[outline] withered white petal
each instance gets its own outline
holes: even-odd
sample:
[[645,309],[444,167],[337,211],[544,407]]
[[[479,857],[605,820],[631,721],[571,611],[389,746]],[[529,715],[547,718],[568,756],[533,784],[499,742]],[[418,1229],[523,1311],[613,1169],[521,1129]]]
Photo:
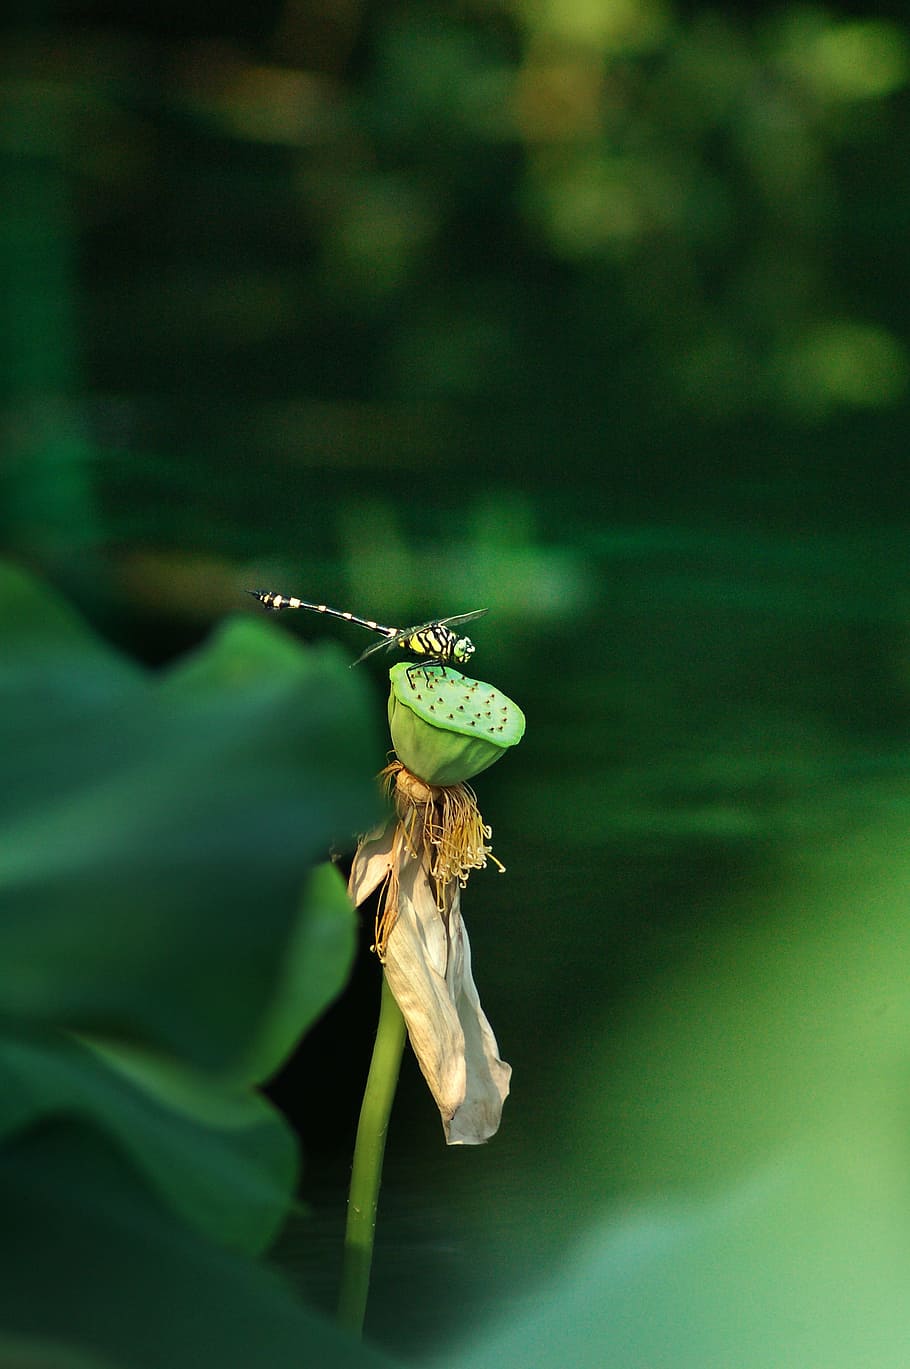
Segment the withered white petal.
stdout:
[[387,939],[385,973],[407,1024],[410,1040],[425,1078],[439,1108],[448,1144],[479,1144],[494,1134],[499,1126],[503,1102],[508,1093],[511,1067],[500,1059],[495,1036],[481,1008],[472,975],[469,943],[461,916],[459,886],[453,882],[448,891],[446,914],[440,912],[422,860],[412,858],[401,861],[397,919]]
[[391,865],[395,835],[395,823],[391,821],[374,829],[363,838],[358,846],[352,866],[348,886],[348,892],[356,908],[377,889],[388,875]]
[[503,1103],[509,1092],[512,1067],[500,1058],[498,1045],[491,1026],[481,1007],[472,972],[470,945],[466,928],[460,914],[460,888],[455,888],[455,912],[458,930],[452,937],[456,970],[450,975],[458,1014],[464,1032],[467,1073],[467,1086],[464,1100],[452,1120],[447,1136],[448,1144],[471,1144],[494,1135],[500,1124]]

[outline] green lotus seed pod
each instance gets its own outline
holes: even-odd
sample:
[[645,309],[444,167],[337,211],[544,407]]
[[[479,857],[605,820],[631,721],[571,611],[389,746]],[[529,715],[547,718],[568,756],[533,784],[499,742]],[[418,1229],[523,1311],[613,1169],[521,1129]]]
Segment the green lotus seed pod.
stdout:
[[519,742],[525,730],[525,717],[516,704],[491,684],[466,677],[453,669],[400,662],[390,669],[391,687],[388,710],[392,741],[399,760],[412,773],[430,785],[451,785],[466,782],[501,758],[505,751]]

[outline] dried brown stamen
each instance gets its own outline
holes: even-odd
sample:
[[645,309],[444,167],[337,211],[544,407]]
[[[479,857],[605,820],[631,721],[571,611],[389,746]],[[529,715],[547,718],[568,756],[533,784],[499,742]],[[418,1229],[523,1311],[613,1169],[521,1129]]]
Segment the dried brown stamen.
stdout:
[[399,761],[394,761],[380,773],[388,795],[392,797],[399,820],[394,834],[388,874],[380,892],[375,929],[375,951],[383,961],[387,942],[398,915],[399,870],[403,859],[421,860],[434,887],[436,904],[441,916],[447,912],[447,892],[454,881],[463,888],[472,869],[484,868],[489,858],[502,873],[505,868],[492,853],[487,843],[492,829],[483,822],[473,790],[466,784],[431,786],[411,773]]

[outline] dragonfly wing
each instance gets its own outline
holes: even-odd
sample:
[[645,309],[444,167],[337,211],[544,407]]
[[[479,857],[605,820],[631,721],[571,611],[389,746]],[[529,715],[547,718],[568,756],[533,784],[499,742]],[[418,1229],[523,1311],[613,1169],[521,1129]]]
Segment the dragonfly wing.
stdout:
[[385,637],[373,643],[363,651],[353,664],[356,665],[377,652],[392,648],[401,642],[408,640],[413,633],[414,629],[408,629]]
[[[453,624],[466,623],[482,616],[489,612],[489,609],[485,608],[467,613],[452,616],[437,620],[432,623],[425,624],[424,627],[439,626],[447,627]],[[422,629],[412,629],[409,635]]]
[[384,650],[391,650],[400,645],[405,644],[415,635],[425,630],[444,625],[451,620],[434,620],[430,620],[424,623],[401,629],[370,645],[353,664],[358,664],[371,655]]

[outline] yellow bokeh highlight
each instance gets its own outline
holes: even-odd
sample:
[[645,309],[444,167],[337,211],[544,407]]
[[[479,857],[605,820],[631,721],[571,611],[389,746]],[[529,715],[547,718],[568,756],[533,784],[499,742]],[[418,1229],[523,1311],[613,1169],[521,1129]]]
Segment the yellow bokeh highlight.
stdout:
[[902,343],[886,329],[880,326],[851,320],[830,320],[819,325],[785,353],[782,366],[784,387],[798,407],[811,411],[842,405],[862,407],[880,407],[899,400],[905,392],[910,371],[910,360]]
[[672,22],[670,9],[662,0],[517,0],[515,7],[519,20],[529,33],[539,36],[546,36],[567,45],[595,49],[601,53],[624,54],[653,50],[665,40]]
[[780,57],[785,67],[813,90],[818,97],[829,103],[883,98],[904,87],[910,77],[910,44],[904,31],[894,23],[873,19],[835,23],[819,11],[801,11],[789,18],[782,36]]
[[558,164],[541,167],[527,196],[528,211],[545,233],[550,245],[564,257],[579,258],[603,252],[621,258],[647,234],[675,225],[684,211],[684,187],[676,174],[653,156],[611,156],[592,148]]

